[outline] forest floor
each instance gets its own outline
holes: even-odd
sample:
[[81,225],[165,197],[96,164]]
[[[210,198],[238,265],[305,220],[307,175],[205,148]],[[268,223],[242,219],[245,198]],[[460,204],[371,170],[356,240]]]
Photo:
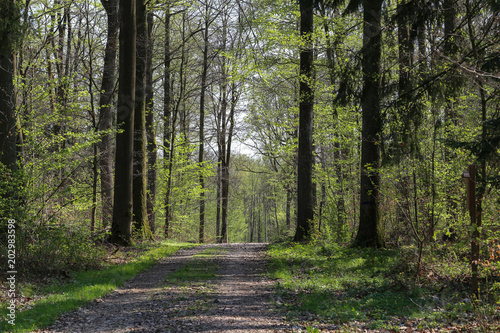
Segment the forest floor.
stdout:
[[[453,299],[441,294],[418,295],[402,290],[400,294],[383,283],[377,288],[377,276],[391,276],[391,252],[383,251],[379,254],[338,250],[331,253],[322,248],[295,246],[270,246],[263,244],[212,244],[181,249],[176,254],[164,258],[157,264],[108,295],[90,302],[74,311],[64,314],[52,325],[36,333],[60,332],[70,333],[87,332],[208,332],[362,332],[380,333],[391,332],[495,332],[500,328],[498,324],[499,314],[496,309],[489,315],[478,321],[476,310],[469,306],[455,308]],[[336,291],[327,283],[346,284],[346,291]],[[345,265],[355,259],[358,264],[362,262],[361,270]],[[325,252],[323,259],[314,255],[314,251]],[[313,284],[324,288],[314,292]],[[374,281],[364,281],[364,274]],[[364,255],[373,258],[366,262]],[[320,280],[329,275],[329,281]],[[282,254],[289,253],[289,258]]]
[[265,277],[266,269],[265,244],[223,244],[219,245],[204,245],[181,250],[176,254],[165,259],[151,269],[138,275],[121,288],[110,294],[58,319],[55,324],[40,332],[171,332],[253,332],[300,331],[286,324],[285,318],[272,309],[273,281]]

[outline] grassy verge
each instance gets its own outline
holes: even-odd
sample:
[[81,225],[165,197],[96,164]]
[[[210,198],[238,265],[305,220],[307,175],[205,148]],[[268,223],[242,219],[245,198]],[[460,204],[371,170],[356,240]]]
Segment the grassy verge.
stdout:
[[287,313],[289,320],[306,323],[314,328],[314,323],[330,323],[339,327],[353,327],[367,329],[388,329],[392,331],[404,331],[408,329],[460,328],[469,331],[498,331],[498,308],[496,304],[473,302],[463,281],[456,278],[457,273],[450,270],[448,278],[445,271],[440,271],[438,278],[433,271],[426,272],[424,276],[417,277],[403,250],[384,250],[345,248],[318,244],[306,245],[294,244],[290,245],[278,244],[271,246],[269,252],[271,259],[270,276],[276,279],[278,302]]
[[174,253],[182,247],[192,246],[192,244],[170,243],[161,243],[151,244],[133,259],[121,260],[122,264],[109,264],[98,270],[79,271],[72,273],[69,281],[65,283],[57,282],[42,287],[34,292],[32,286],[24,286],[27,292],[41,295],[38,300],[30,303],[28,307],[16,313],[15,327],[8,323],[5,319],[8,311],[6,302],[0,305],[0,315],[3,320],[0,324],[0,332],[26,332],[45,327],[53,323],[62,313],[74,310],[87,302],[103,296],[115,290],[137,274],[152,266],[161,259]]

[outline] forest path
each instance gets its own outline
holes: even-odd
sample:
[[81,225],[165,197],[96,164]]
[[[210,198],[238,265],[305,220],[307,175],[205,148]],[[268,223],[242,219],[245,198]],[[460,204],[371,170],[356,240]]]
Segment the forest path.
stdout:
[[[124,286],[106,297],[96,300],[74,312],[63,315],[54,325],[40,332],[161,332],[283,332],[291,331],[291,327],[284,323],[284,318],[273,312],[271,303],[273,282],[265,276],[266,263],[265,254],[266,244],[239,244],[204,245],[181,250],[176,254],[165,259],[149,270],[138,275]],[[186,267],[195,267],[195,271],[185,271]],[[203,271],[211,268],[215,274],[211,274]]]

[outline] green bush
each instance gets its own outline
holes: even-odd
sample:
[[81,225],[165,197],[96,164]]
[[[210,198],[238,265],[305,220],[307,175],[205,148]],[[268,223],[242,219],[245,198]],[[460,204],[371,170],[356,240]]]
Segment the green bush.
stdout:
[[56,226],[43,227],[25,228],[18,234],[17,240],[18,258],[18,270],[27,275],[36,275],[65,274],[70,271],[77,270],[85,270],[98,267],[105,257],[106,253],[103,247],[94,244],[90,236],[89,232],[81,228]]

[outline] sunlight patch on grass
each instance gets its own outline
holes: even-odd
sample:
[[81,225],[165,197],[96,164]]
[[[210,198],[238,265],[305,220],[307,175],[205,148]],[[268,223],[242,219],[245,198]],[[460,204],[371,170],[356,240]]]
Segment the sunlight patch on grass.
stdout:
[[333,245],[309,244],[275,244],[270,246],[268,253],[270,254],[269,276],[277,280],[276,293],[290,320],[300,320],[301,316],[312,316],[318,320],[342,324],[356,321],[365,322],[374,328],[395,328],[402,322],[419,322],[430,327],[437,327],[442,323],[473,315],[473,303],[465,299],[468,295],[457,291],[437,289],[433,284],[417,283],[416,279],[403,263],[401,251],[352,248],[344,248]]

